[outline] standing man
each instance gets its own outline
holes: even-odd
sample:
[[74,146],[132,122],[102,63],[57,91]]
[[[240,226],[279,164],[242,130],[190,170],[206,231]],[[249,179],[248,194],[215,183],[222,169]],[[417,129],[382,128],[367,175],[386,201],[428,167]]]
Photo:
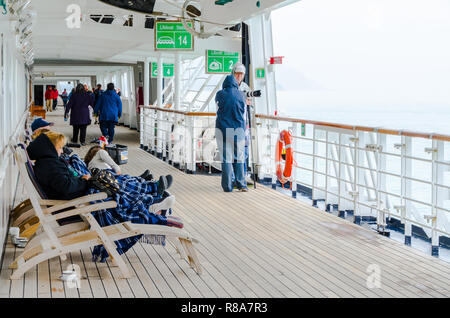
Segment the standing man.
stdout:
[[[245,66],[242,63],[238,62],[233,65],[232,74],[236,79],[239,85],[239,91],[241,91],[244,99],[246,102],[244,117],[245,123],[246,123],[245,128],[245,141],[244,154],[245,158],[244,167],[244,178],[248,177],[247,176],[249,155],[249,127],[247,110],[247,106],[249,106],[251,102],[246,93],[250,91],[250,88],[243,80],[245,76],[246,70]],[[247,186],[253,186],[252,182],[247,182]]]
[[[60,96],[63,102],[64,108],[65,114],[66,112],[66,108],[67,104],[69,97],[68,99],[68,94],[66,89],[64,89],[64,90]],[[67,120],[67,118],[65,115],[64,119]]]
[[[246,123],[245,128],[246,126],[245,135],[245,145],[244,152],[245,156],[244,171],[244,176],[247,177],[249,162],[249,153],[250,137],[249,112],[251,105],[251,99],[246,95],[251,91],[250,88],[243,80],[245,76],[246,70],[245,66],[241,63],[238,62],[233,66],[232,73],[238,82],[239,86],[239,91],[241,91],[243,97],[246,102],[245,112],[244,119]],[[261,96],[261,92],[262,91],[258,90],[253,92],[252,96],[257,97]],[[247,186],[253,186],[252,182],[247,181]]]
[[48,86],[45,93],[46,107],[47,112],[51,112],[52,111],[53,97],[52,90],[52,86]]
[[53,110],[56,110],[57,105],[57,101],[59,94],[57,89],[56,86],[53,86],[52,96],[53,100]]
[[101,84],[97,84],[97,86],[94,92],[95,101],[95,105],[96,104],[101,94],[103,93],[102,86]]
[[245,143],[245,109],[246,107],[242,92],[239,91],[239,86],[238,81],[234,75],[228,75],[225,79],[221,89],[216,95],[215,101],[218,107],[216,121],[216,138],[219,151],[222,161],[222,179],[221,184],[224,192],[233,192],[233,175],[234,173],[236,185],[239,191],[247,192],[248,190],[244,174],[244,165],[245,157],[244,153]]
[[[97,84],[97,86],[95,90],[94,91],[94,95],[95,105],[96,105],[99,98],[103,92],[101,84]],[[95,111],[94,114],[95,120],[94,124],[98,124],[98,115],[95,115]]]
[[117,94],[114,87],[114,83],[109,83],[107,86],[107,90],[101,94],[95,106],[94,110],[94,114],[99,115],[100,127],[103,136],[108,136],[108,142],[111,144],[113,141],[115,130],[115,126],[122,114],[122,103],[120,98]]

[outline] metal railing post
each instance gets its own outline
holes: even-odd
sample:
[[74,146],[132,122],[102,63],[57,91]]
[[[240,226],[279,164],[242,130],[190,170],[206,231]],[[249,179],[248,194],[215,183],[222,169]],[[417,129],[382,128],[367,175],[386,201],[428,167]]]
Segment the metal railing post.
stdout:
[[313,158],[312,177],[312,187],[311,192],[312,190],[312,197],[311,195],[312,201],[312,206],[314,207],[318,207],[317,205],[317,201],[315,198],[315,187],[316,187],[315,183],[316,159],[317,161],[316,155],[317,157],[316,148],[316,125],[313,125],[313,151],[312,149],[313,154]]
[[439,236],[437,230],[437,207],[436,209],[437,201],[437,187],[436,185],[438,177],[437,172],[437,165],[436,161],[438,160],[438,148],[437,141],[433,139],[432,142],[431,155],[432,153],[432,176],[431,191],[432,195],[431,218],[431,223],[432,229],[431,233],[432,239],[432,250],[431,252],[432,256],[439,257]]
[[293,147],[292,151],[293,155],[293,162],[294,162],[293,166],[291,182],[291,189],[292,197],[296,199],[297,193],[297,185],[296,181],[297,171],[295,156],[295,151],[299,150],[298,149],[298,123],[293,123],[293,132],[292,130],[293,138]]
[[360,166],[360,159],[359,152],[358,148],[360,147],[358,132],[354,131],[355,133],[352,141],[353,143],[354,156],[353,157],[353,169],[354,173],[353,182],[353,189],[351,194],[353,198],[354,216],[354,224],[361,224],[362,219],[361,217],[361,213],[358,202],[359,200],[359,186],[358,188],[359,180],[359,170],[358,166]]
[[402,184],[403,188],[403,200],[402,204],[404,211],[403,213],[406,219],[404,224],[405,230],[405,245],[411,245],[412,235],[412,225],[410,221],[412,213],[412,206],[411,201],[407,198],[410,198],[412,194],[412,186],[410,178],[412,177],[412,161],[411,157],[412,151],[412,137],[403,136],[402,148],[403,166],[403,180]]

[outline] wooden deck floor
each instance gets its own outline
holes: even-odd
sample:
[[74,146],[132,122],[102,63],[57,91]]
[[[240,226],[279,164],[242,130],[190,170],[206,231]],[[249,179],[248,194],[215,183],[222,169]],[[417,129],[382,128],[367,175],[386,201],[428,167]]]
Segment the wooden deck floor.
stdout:
[[[58,258],[43,263],[26,273],[23,279],[10,282],[8,265],[20,251],[8,243],[0,276],[0,297],[88,297],[335,297],[450,297],[450,264],[317,209],[263,186],[245,193],[225,193],[221,191],[219,176],[187,175],[138,148],[138,136],[136,132],[119,126],[115,142],[128,144],[129,148],[129,163],[122,167],[126,173],[137,175],[149,168],[154,175],[171,174],[175,177],[171,190],[177,201],[173,214],[183,218],[186,230],[200,241],[196,246],[205,273],[197,275],[184,260],[180,260],[172,246],[164,247],[138,243],[123,256],[132,270],[133,278],[120,280],[118,270],[109,263],[91,263],[90,249],[71,254],[67,261],[63,262]],[[62,271],[71,263],[80,266],[83,276],[80,289],[72,288],[58,279]],[[47,119],[56,121],[55,130],[63,131],[70,137],[71,128],[53,114]],[[368,284],[374,267],[379,270],[381,288],[369,288]],[[93,137],[99,126],[90,126],[89,137]],[[20,188],[16,202],[21,197]],[[83,155],[88,147],[80,150]]]

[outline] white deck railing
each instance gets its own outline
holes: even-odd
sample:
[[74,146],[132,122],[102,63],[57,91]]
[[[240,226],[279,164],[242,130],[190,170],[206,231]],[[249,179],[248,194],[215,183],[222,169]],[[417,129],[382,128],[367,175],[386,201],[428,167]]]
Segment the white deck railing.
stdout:
[[215,121],[215,113],[186,112],[150,106],[140,106],[140,143],[142,147],[160,158],[185,170],[189,173],[195,173],[198,163],[206,163],[211,167],[218,166],[220,163],[215,160],[216,148],[214,129]]
[[[258,152],[255,156],[257,162],[259,179],[269,179],[276,187],[275,164],[275,145],[280,132],[284,129],[290,129],[293,137],[294,163],[292,189],[292,196],[296,196],[297,192],[309,192],[313,205],[317,206],[317,201],[324,201],[327,212],[336,207],[342,217],[347,213],[353,214],[354,222],[359,224],[366,216],[376,218],[377,228],[381,231],[385,230],[387,218],[396,218],[405,226],[405,243],[410,245],[413,225],[423,229],[432,242],[432,255],[438,255],[439,236],[450,236],[450,136],[335,124],[329,123],[256,114],[254,134]],[[195,171],[197,162],[205,162],[213,166],[221,164],[214,160],[215,148],[214,132],[205,134],[204,129],[214,129],[215,113],[191,113],[158,108],[151,106],[141,107],[141,146],[190,172]],[[206,149],[207,144],[214,149]]]

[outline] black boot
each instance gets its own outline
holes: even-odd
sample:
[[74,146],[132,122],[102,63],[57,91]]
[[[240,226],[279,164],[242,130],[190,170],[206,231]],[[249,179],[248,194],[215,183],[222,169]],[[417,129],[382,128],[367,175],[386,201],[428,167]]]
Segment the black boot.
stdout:
[[153,176],[154,175],[150,174],[147,176],[143,178],[147,181],[153,181]]
[[145,170],[145,172],[138,177],[145,179],[146,179],[146,176],[147,178],[150,174],[150,172],[147,168],[147,170]]
[[160,196],[162,195],[164,191],[168,189],[171,185],[173,180],[173,177],[170,175],[166,175],[168,176],[160,176],[157,187],[157,195]]

